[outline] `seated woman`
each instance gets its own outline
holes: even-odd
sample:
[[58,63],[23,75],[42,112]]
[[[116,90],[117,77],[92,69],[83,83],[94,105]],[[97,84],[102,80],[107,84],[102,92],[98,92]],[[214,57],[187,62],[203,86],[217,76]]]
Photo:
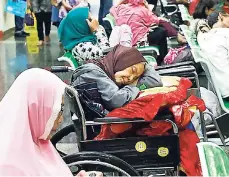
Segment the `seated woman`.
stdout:
[[117,6],[113,6],[110,11],[110,13],[114,16],[116,23],[117,26],[124,24],[130,25],[133,35],[132,45],[135,46],[141,45],[142,41],[149,43],[149,45],[155,45],[159,46],[160,55],[157,60],[159,66],[166,55],[168,51],[167,44],[167,37],[175,36],[179,35],[178,34],[175,28],[168,22],[159,18],[154,14],[153,15],[152,10],[151,8],[146,1],[142,0],[122,0]]
[[[99,25],[98,21],[92,17],[90,13],[88,8],[78,8],[70,11],[66,17],[62,21],[59,27],[58,32],[59,37],[60,41],[63,45],[65,50],[70,51],[76,60],[81,62],[90,59],[98,59],[103,57],[103,51],[111,47],[110,46],[107,36],[103,27]],[[128,29],[124,26],[122,31],[125,33],[125,39],[121,40],[125,45],[130,46],[132,38],[130,29]]]
[[78,68],[74,73],[72,79],[72,84],[74,87],[78,87],[82,85],[94,82],[97,84],[97,88],[101,98],[102,104],[106,109],[110,111],[116,108],[121,107],[132,100],[136,98],[140,91],[139,87],[150,88],[159,86],[163,86],[160,77],[154,69],[154,68],[145,63],[146,61],[139,51],[135,48],[125,47],[120,45],[116,45],[113,49],[107,56],[100,60],[91,60],[86,64]]
[[82,60],[84,61],[88,59],[95,59],[99,58],[103,55],[102,51],[110,47],[108,40],[104,31],[102,28],[98,28],[99,24],[97,20],[92,18],[89,12],[89,8],[83,7],[85,8],[78,8],[71,11],[68,14],[62,21],[58,29],[58,33],[60,41],[63,45],[65,50],[70,51],[72,51],[73,57],[80,61]]
[[213,12],[208,18],[208,23],[207,25],[205,21],[200,21],[197,26],[196,29],[197,39],[200,47],[206,57],[206,58],[210,63],[212,66],[212,71],[215,76],[217,82],[221,93],[223,98],[228,98],[229,96],[229,85],[228,81],[229,73],[229,22],[229,15],[223,12]]
[[[5,145],[0,146],[0,176],[73,176],[70,170],[53,146],[50,140],[51,136],[57,129],[63,118],[63,111],[64,105],[63,96],[66,84],[53,74],[45,70],[39,69],[31,69],[24,72],[20,75],[18,77],[4,97],[1,101],[0,108],[0,115],[1,119],[0,128],[0,135],[1,143]],[[78,176],[85,176],[89,175],[82,171]],[[20,88],[20,94],[17,93]]]

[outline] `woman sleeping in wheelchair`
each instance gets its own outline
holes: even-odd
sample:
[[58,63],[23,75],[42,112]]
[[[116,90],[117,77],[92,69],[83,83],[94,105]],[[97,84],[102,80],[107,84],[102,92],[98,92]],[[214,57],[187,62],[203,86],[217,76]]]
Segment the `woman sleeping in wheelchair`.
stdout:
[[102,59],[98,60],[90,60],[84,65],[78,68],[73,74],[72,80],[72,84],[76,89],[81,90],[85,90],[90,84],[95,83],[94,88],[98,90],[99,95],[91,97],[101,97],[101,100],[97,101],[103,105],[108,111],[121,107],[127,103],[135,99],[139,93],[141,88],[151,88],[155,87],[162,86],[162,83],[160,77],[153,67],[149,66],[144,58],[139,51],[135,48],[125,47],[117,44],[109,54]]
[[[21,74],[15,81],[0,103],[0,115],[1,119],[0,128],[0,139],[1,143],[0,150],[0,176],[72,176],[71,171],[56,151],[49,139],[56,130],[63,119],[62,115],[64,103],[62,99],[66,85],[66,84],[53,74],[45,70],[39,69],[29,69]],[[88,172],[82,171],[77,176],[88,176]],[[102,176],[100,172],[97,172],[99,176]]]
[[[77,69],[74,73],[72,79],[72,85],[77,89],[80,94],[83,94],[86,89],[90,95],[89,99],[101,104],[110,111],[105,117],[134,118],[139,117],[151,122],[157,114],[159,110],[163,111],[168,110],[174,115],[176,123],[180,129],[179,134],[180,138],[181,168],[188,175],[194,175],[201,176],[201,171],[196,143],[200,141],[190,121],[193,116],[198,110],[202,111],[205,110],[204,102],[194,96],[192,96],[186,100],[187,96],[187,90],[191,87],[192,83],[188,79],[175,77],[174,76],[172,84],[169,77],[160,77],[153,68],[148,66],[146,62],[139,52],[134,48],[129,48],[118,45],[104,58],[100,60],[92,60]],[[168,134],[171,127],[170,123],[157,121],[155,122],[142,125],[136,127],[135,124],[109,125],[102,126],[102,129],[95,139],[98,140],[108,139],[122,137],[127,135],[136,136],[147,136],[164,135]],[[142,91],[138,88],[142,85],[145,86]],[[88,122],[90,118],[86,115]],[[87,108],[84,107],[85,112]]]

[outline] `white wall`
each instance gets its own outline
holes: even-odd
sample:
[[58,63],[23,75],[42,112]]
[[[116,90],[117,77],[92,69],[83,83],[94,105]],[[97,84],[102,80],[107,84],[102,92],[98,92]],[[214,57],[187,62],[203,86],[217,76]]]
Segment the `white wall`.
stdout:
[[0,31],[4,31],[3,32],[14,27],[15,26],[14,23],[14,15],[13,15],[9,13],[5,12],[5,7],[7,0],[0,0]]

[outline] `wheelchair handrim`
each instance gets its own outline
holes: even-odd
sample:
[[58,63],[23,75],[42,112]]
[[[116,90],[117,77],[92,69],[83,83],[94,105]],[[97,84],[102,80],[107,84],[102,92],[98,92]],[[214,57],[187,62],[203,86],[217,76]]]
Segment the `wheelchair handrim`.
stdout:
[[79,161],[68,164],[66,164],[70,167],[74,165],[84,165],[86,164],[91,165],[89,164],[95,165],[99,165],[104,166],[109,168],[114,169],[118,172],[119,172],[129,177],[131,177],[131,175],[130,175],[126,172],[120,168],[114,165],[109,164],[109,163],[98,161],[84,160],[86,161]]

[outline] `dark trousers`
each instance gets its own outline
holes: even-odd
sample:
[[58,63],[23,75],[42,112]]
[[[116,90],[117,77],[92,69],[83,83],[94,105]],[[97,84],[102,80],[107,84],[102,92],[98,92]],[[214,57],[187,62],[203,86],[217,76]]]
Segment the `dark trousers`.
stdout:
[[160,20],[159,25],[161,27],[163,27],[166,31],[168,36],[166,37],[176,37],[178,32],[175,28],[175,27],[172,26],[172,24],[166,21],[162,20]]
[[17,33],[23,31],[24,25],[24,18],[23,18],[19,16],[15,16],[15,33]]
[[159,46],[159,49],[160,55],[157,59],[158,66],[159,65],[161,65],[164,58],[167,54],[168,53],[167,40],[167,33],[165,29],[161,27],[157,27],[153,32],[149,32],[148,39],[149,45],[151,46],[155,46],[153,45]]
[[99,22],[102,26],[103,24],[103,20],[102,20],[109,12],[109,11],[113,4],[113,0],[100,0],[100,4],[99,15]]
[[38,12],[40,13],[35,13],[36,18],[37,22],[37,27],[38,37],[40,41],[43,41],[44,39],[44,34],[43,23],[45,26],[45,36],[49,36],[51,28],[51,12]]
[[[19,16],[15,16],[15,33],[23,31],[24,25],[24,18],[23,18]],[[27,0],[22,0],[25,1]]]

